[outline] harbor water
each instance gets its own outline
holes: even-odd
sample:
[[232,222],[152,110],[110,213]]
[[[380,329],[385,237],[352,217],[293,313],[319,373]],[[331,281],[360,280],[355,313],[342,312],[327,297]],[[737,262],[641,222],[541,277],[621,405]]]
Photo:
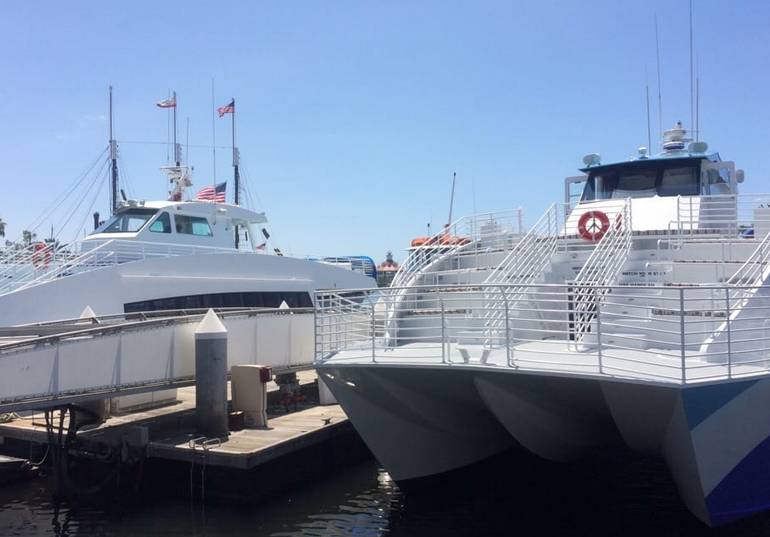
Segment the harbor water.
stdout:
[[150,483],[132,499],[107,501],[102,505],[76,505],[52,498],[49,479],[41,478],[0,489],[0,536],[206,536],[210,537],[227,536],[427,536],[431,537],[499,535],[766,535],[770,534],[770,515],[762,515],[722,529],[709,529],[695,519],[682,504],[662,462],[618,452],[617,456],[605,454],[574,464],[553,464],[506,454],[445,483],[435,482],[413,490],[402,491],[372,459],[285,491],[255,505],[204,504],[166,495],[162,488]]

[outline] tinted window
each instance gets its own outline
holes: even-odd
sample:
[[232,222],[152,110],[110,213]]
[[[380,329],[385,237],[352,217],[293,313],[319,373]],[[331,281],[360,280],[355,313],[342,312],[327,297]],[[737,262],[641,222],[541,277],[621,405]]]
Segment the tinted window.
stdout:
[[152,216],[156,214],[156,210],[152,209],[130,209],[114,216],[97,232],[106,233],[129,232],[138,232]]
[[665,169],[658,190],[659,196],[668,196],[685,195],[690,196],[699,194],[699,179],[696,167],[680,167]]
[[167,212],[163,212],[149,227],[149,231],[159,233],[171,233],[171,228],[170,217]]
[[176,229],[177,233],[194,235],[199,236],[213,236],[212,231],[207,219],[204,217],[200,217],[176,214],[175,217]]
[[295,308],[300,307],[312,307],[312,302],[309,293],[292,291],[270,291],[266,292],[241,292],[191,295],[154,299],[124,304],[124,313],[165,310],[236,307],[254,307],[277,308],[285,301],[289,307]]
[[633,170],[629,171],[624,171],[619,173],[616,186],[612,195],[613,198],[641,197],[648,197],[656,195],[656,186],[657,172],[654,170]]

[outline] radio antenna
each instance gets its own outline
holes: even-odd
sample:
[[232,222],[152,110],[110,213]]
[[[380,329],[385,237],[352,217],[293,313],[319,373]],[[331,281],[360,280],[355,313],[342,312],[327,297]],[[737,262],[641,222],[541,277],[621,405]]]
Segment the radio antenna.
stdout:
[[656,51],[657,80],[658,98],[658,109],[659,131],[659,138],[662,139],[663,128],[662,127],[662,99],[661,80],[660,57],[659,35],[658,28],[657,15],[655,15],[654,20],[655,31]]
[[649,88],[648,83],[645,87],[646,93],[646,103],[647,125],[648,149],[648,151],[652,152],[651,143],[651,135],[650,112]]
[[697,130],[695,124],[695,108],[694,85],[693,40],[693,2],[690,0],[689,5],[689,50],[690,72],[690,82],[691,114],[691,121],[690,125],[691,129],[695,129],[697,134]]
[[699,141],[700,128],[699,127],[699,78],[696,74],[695,87],[695,136],[696,142]]

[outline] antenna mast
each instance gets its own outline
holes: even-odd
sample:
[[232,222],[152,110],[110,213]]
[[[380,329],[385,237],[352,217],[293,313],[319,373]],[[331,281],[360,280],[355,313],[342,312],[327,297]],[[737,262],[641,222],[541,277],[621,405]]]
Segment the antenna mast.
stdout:
[[647,84],[645,88],[646,90],[646,102],[647,124],[648,150],[648,151],[652,152],[651,143],[651,135],[650,112],[649,88]]
[[[234,174],[234,205],[240,205],[240,185],[239,162],[238,150],[236,144],[235,116],[236,112],[235,99],[233,98],[231,102],[233,107],[232,114],[232,158]],[[238,249],[239,245],[239,226],[235,224],[235,248]]]
[[180,154],[179,147],[177,143],[177,98],[175,90],[172,98],[174,103],[173,110],[173,134],[172,143],[175,166],[180,167]]
[[109,87],[109,139],[111,166],[110,195],[110,206],[111,214],[115,214],[117,209],[118,181],[117,154],[117,144],[114,138],[113,131],[113,89],[111,85]]
[[660,56],[659,37],[658,30],[657,15],[655,15],[654,21],[655,29],[656,51],[657,78],[658,100],[658,108],[659,130],[659,137],[661,140],[663,135],[662,120],[662,96],[661,83],[660,60]]
[[695,124],[695,115],[694,92],[693,56],[693,2],[690,0],[689,5],[689,50],[690,72],[690,82],[691,114],[691,121],[690,125],[691,129],[696,129]]
[[212,149],[213,181],[212,185],[216,186],[216,131],[215,127],[216,119],[216,109],[215,98],[214,81],[214,77],[212,77],[211,82],[212,113]]
[[452,185],[450,199],[449,214],[448,221],[445,227],[448,229],[452,222],[452,215],[454,196],[455,190],[456,176],[456,172],[453,172]]

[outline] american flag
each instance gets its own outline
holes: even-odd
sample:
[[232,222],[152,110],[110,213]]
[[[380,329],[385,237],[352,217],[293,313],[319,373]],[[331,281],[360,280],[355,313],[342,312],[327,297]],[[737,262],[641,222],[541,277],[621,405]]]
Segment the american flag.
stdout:
[[213,186],[211,185],[203,188],[195,195],[195,200],[202,201],[212,201],[220,203],[224,203],[226,194],[226,181]]
[[156,102],[156,106],[160,108],[175,108],[176,106],[176,95],[175,95],[170,98],[164,99],[160,101]]
[[217,109],[219,116],[219,117],[223,117],[226,113],[234,114],[235,106],[234,98],[228,105],[220,107]]

